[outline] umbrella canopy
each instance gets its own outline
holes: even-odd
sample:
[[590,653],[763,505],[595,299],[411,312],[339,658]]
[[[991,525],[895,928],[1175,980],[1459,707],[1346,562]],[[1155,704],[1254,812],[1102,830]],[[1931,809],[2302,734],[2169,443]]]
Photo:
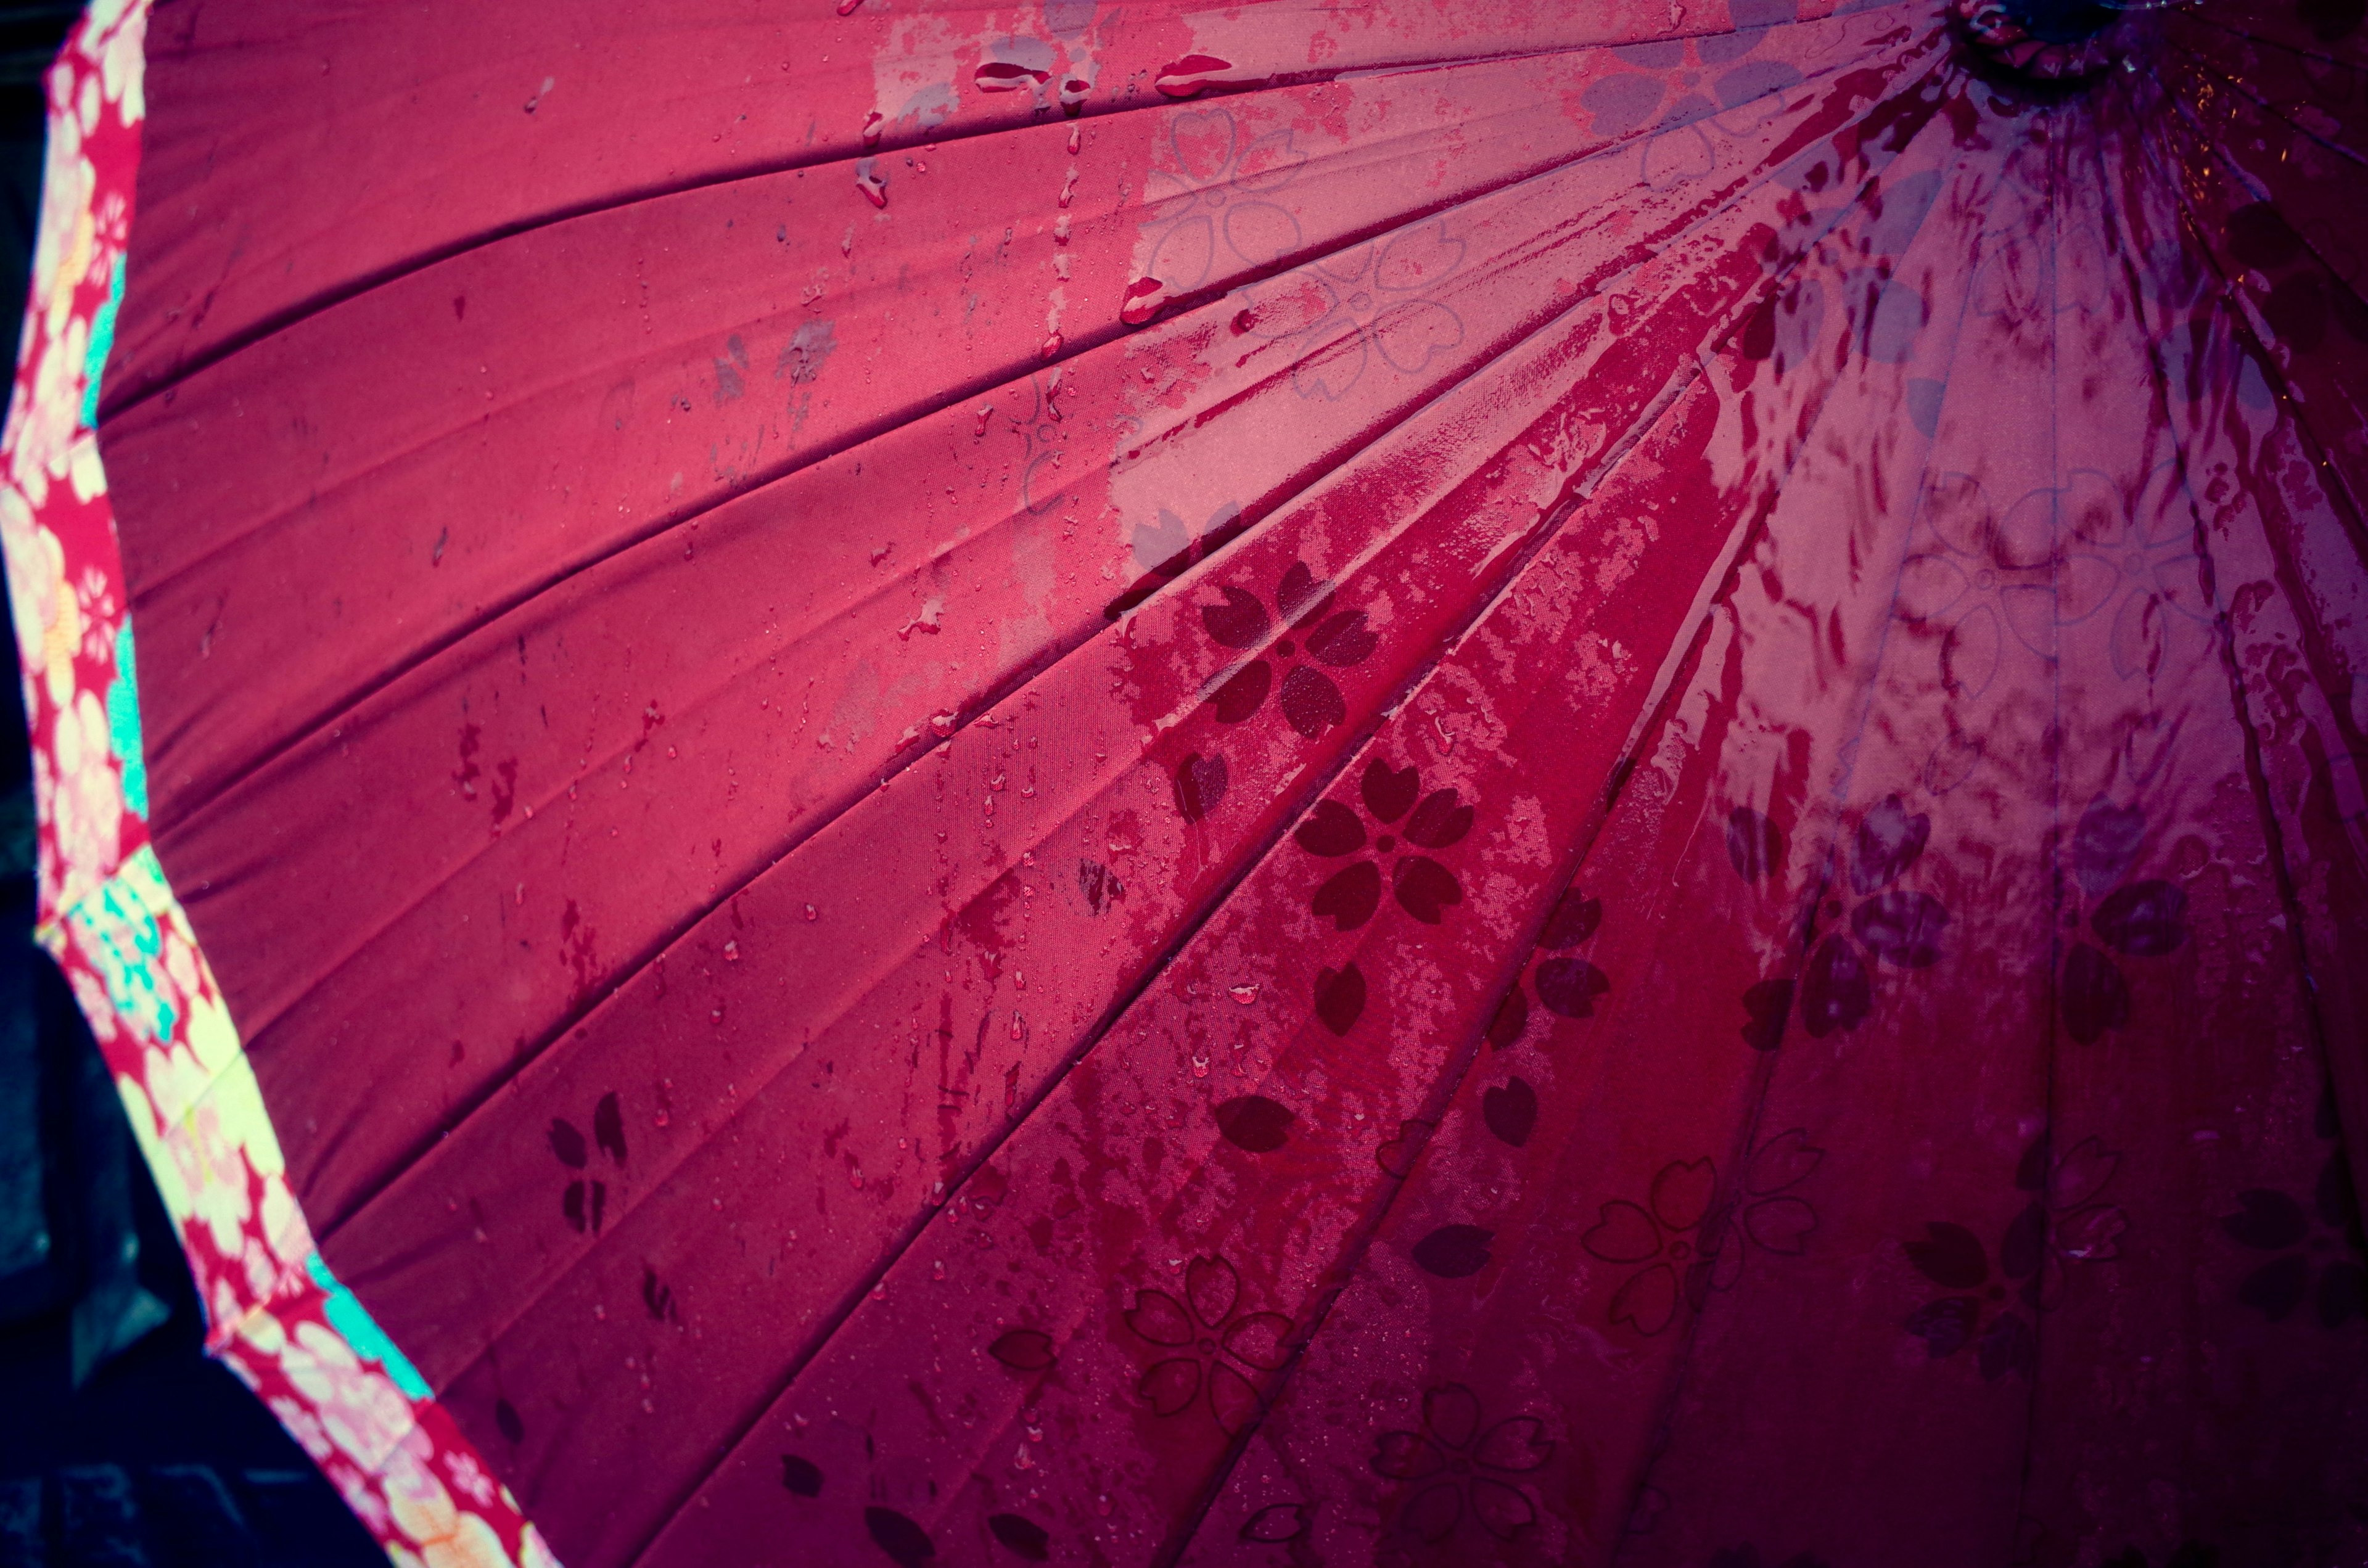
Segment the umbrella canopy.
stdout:
[[2284,1563],[2359,1554],[2368,1515],[2368,1274],[2347,1151],[2368,1135],[2364,462],[2358,0],[2235,0],[2133,13],[2065,1],[1181,7],[1042,3],[367,7],[132,3],[95,12],[52,76],[52,170],[0,510],[41,773],[44,926],[107,1047],[208,1295],[215,1348],[258,1387],[402,1561],[624,1562]]

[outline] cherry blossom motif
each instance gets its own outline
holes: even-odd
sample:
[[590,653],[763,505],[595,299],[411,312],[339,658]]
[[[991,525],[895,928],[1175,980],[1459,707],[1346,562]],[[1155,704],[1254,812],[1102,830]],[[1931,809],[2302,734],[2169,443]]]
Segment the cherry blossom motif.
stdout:
[[1237,291],[1234,330],[1281,345],[1293,356],[1292,385],[1303,398],[1338,401],[1359,383],[1375,358],[1403,374],[1413,374],[1463,342],[1464,327],[1454,311],[1425,294],[1462,266],[1465,243],[1449,234],[1445,222],[1427,220],[1376,242],[1354,246]]
[[[1872,1011],[1872,968],[1861,949],[1879,960],[1907,969],[1928,968],[1941,958],[1940,940],[1951,915],[1931,895],[1894,887],[1916,863],[1929,841],[1930,824],[1927,813],[1908,813],[1898,795],[1891,795],[1866,812],[1858,828],[1847,879],[1850,891],[1858,897],[1849,917],[1850,937],[1835,930],[1816,946],[1798,988],[1802,1021],[1813,1038],[1855,1028]],[[1839,916],[1840,903],[1827,900],[1826,918]]]
[[1934,1299],[1905,1319],[1906,1331],[1924,1340],[1930,1359],[1952,1358],[1969,1343],[1976,1346],[1976,1364],[1985,1381],[1996,1381],[2013,1371],[2028,1378],[2034,1370],[2037,1342],[2032,1317],[2060,1305],[2066,1292],[2068,1266],[2113,1259],[2128,1219],[2120,1206],[2097,1200],[2117,1169],[2120,1155],[2090,1136],[2051,1163],[2049,1141],[2044,1134],[2027,1148],[2018,1165],[2014,1185],[2033,1197],[2004,1228],[1994,1258],[1973,1230],[1952,1222],[1928,1221],[1925,1239],[1905,1243],[1907,1258],[1919,1273],[1950,1293]]
[[304,1320],[284,1335],[277,1324],[248,1325],[244,1331],[267,1354],[275,1358],[289,1383],[318,1416],[322,1430],[336,1450],[369,1470],[376,1470],[416,1425],[410,1403],[389,1380],[372,1376],[351,1347],[328,1326]]
[[1598,1222],[1581,1236],[1582,1244],[1593,1256],[1610,1263],[1636,1266],[1613,1294],[1606,1313],[1611,1324],[1626,1324],[1647,1337],[1666,1330],[1675,1319],[1681,1299],[1682,1278],[1706,1256],[1716,1256],[1700,1231],[1712,1210],[1717,1182],[1714,1163],[1707,1156],[1693,1161],[1670,1161],[1654,1176],[1645,1205],[1620,1199],[1600,1204]]
[[1815,1208],[1793,1190],[1816,1172],[1826,1152],[1809,1142],[1804,1130],[1795,1128],[1766,1140],[1749,1158],[1740,1188],[1717,1202],[1697,1230],[1698,1256],[1684,1271],[1686,1302],[1698,1312],[1706,1303],[1710,1291],[1732,1289],[1740,1277],[1750,1248],[1788,1257],[1804,1254],[1818,1221]]
[[1017,1513],[998,1512],[988,1515],[986,1521],[990,1531],[1001,1545],[1024,1561],[1041,1562],[1050,1560],[1052,1542],[1050,1533],[1041,1525]]
[[[2253,1188],[2238,1194],[2239,1211],[2223,1217],[2222,1227],[2230,1237],[2247,1248],[2278,1255],[2252,1268],[2237,1287],[2237,1300],[2272,1322],[2285,1321],[2307,1300],[2314,1301],[2317,1321],[2330,1331],[2368,1317],[2368,1252],[2345,1153],[2340,1144],[2322,1165],[2307,1208],[2295,1198],[2275,1189]],[[2322,1097],[2317,1127],[2321,1138],[2334,1139],[2340,1134],[2331,1093]]]
[[[1256,715],[1278,687],[1281,710],[1296,733],[1311,740],[1347,719],[1346,702],[1335,680],[1320,667],[1347,668],[1364,662],[1379,645],[1361,611],[1336,611],[1330,585],[1317,581],[1304,562],[1294,562],[1282,574],[1273,598],[1273,614],[1257,596],[1234,585],[1220,585],[1224,603],[1201,606],[1202,622],[1213,640],[1229,650],[1264,649],[1264,653],[1235,672],[1210,694],[1208,700],[1219,723],[1239,723]],[[1266,645],[1278,619],[1288,634]]]
[[[1360,799],[1376,831],[1370,840],[1373,858],[1361,857],[1370,843],[1365,824],[1355,808],[1328,798],[1320,801],[1294,831],[1294,840],[1309,853],[1326,858],[1359,857],[1326,879],[1311,898],[1311,912],[1346,932],[1364,925],[1378,910],[1385,881],[1400,907],[1425,924],[1440,924],[1444,907],[1463,902],[1461,881],[1440,862],[1410,848],[1444,849],[1460,841],[1473,826],[1474,808],[1459,803],[1458,790],[1448,787],[1424,794],[1415,767],[1394,768],[1378,757],[1368,763],[1360,781]],[[1400,853],[1399,834],[1410,850]],[[1398,824],[1397,832],[1380,831]]]
[[1147,230],[1153,238],[1144,276],[1162,284],[1164,300],[1186,295],[1208,282],[1212,271],[1263,267],[1298,251],[1304,240],[1298,220],[1288,209],[1266,199],[1292,185],[1308,161],[1288,127],[1247,136],[1224,107],[1176,114],[1164,153],[1148,174],[1146,187],[1152,215]]
[[1278,1503],[1261,1507],[1249,1517],[1239,1528],[1238,1535],[1244,1541],[1259,1544],[1279,1544],[1297,1539],[1306,1530],[1313,1510],[1313,1505],[1299,1503]]
[[613,1165],[621,1166],[627,1158],[620,1096],[614,1092],[603,1096],[596,1105],[592,1119],[594,1145],[588,1147],[581,1131],[564,1118],[554,1118],[547,1133],[553,1154],[573,1175],[562,1195],[562,1212],[573,1230],[598,1233],[604,1221],[607,1184],[588,1175],[592,1147],[606,1154]]
[[1713,1291],[1731,1289],[1739,1278],[1750,1247],[1785,1256],[1804,1253],[1818,1221],[1815,1209],[1793,1190],[1816,1172],[1826,1152],[1809,1142],[1804,1130],[1793,1129],[1765,1141],[1747,1162],[1741,1185],[1721,1197],[1713,1160],[1672,1161],[1656,1173],[1645,1204],[1619,1199],[1600,1205],[1598,1222],[1580,1238],[1589,1254],[1609,1263],[1638,1266],[1615,1291],[1607,1312],[1608,1320],[1648,1336],[1663,1332],[1675,1321],[1681,1305],[1701,1311]]
[[2180,627],[2194,631],[2210,627],[2214,609],[2203,585],[2203,562],[2194,546],[2195,506],[2174,463],[2166,461],[2150,474],[2135,504],[2126,509],[2092,503],[2077,526],[2082,538],[2092,546],[2095,559],[2117,573],[2116,599],[2110,599],[2109,655],[2115,674],[2126,681],[2146,674],[2159,664],[2165,639]]
[[1123,1314],[1128,1328],[1144,1342],[1183,1352],[1154,1363],[1143,1375],[1136,1391],[1159,1416],[1177,1416],[1193,1406],[1205,1389],[1207,1408],[1224,1432],[1235,1434],[1258,1410],[1261,1399],[1254,1381],[1240,1369],[1272,1372],[1288,1359],[1292,1319],[1272,1311],[1235,1315],[1241,1287],[1235,1268],[1221,1256],[1193,1258],[1186,1269],[1185,1302],[1154,1287],[1137,1290],[1134,1306]]
[[1249,525],[1237,503],[1227,502],[1217,506],[1197,532],[1173,510],[1160,506],[1154,523],[1134,525],[1130,548],[1140,574],[1128,589],[1105,606],[1105,619],[1114,621],[1198,563],[1209,560],[1245,531]]
[[[2107,949],[2125,958],[2166,956],[2184,945],[2186,896],[2177,885],[2162,880],[2121,881],[2138,851],[2145,835],[2144,812],[2133,806],[2117,806],[2100,796],[2083,813],[2072,839],[2074,878],[2090,903],[2085,919],[2089,931]],[[2113,958],[2093,942],[2075,939],[2066,955],[2060,994],[2066,1031],[2079,1043],[2090,1043],[2127,1024],[2132,1000],[2127,978]]]
[[449,1489],[406,1444],[391,1450],[384,1468],[386,1498],[391,1522],[417,1547],[417,1560],[435,1568],[506,1568],[511,1561],[497,1533],[482,1515],[459,1509]]
[[1398,1513],[1398,1527],[1432,1544],[1452,1536],[1467,1512],[1499,1540],[1512,1540],[1536,1521],[1537,1509],[1527,1493],[1505,1478],[1535,1472],[1551,1459],[1557,1445],[1545,1436],[1546,1424],[1541,1417],[1519,1415],[1483,1427],[1483,1411],[1477,1396],[1466,1385],[1447,1382],[1423,1394],[1419,1430],[1387,1430],[1379,1435],[1370,1464],[1377,1474],[1412,1488]]
[[[1573,1019],[1591,1017],[1595,1000],[1611,990],[1611,980],[1600,969],[1569,950],[1585,943],[1599,928],[1602,916],[1601,900],[1587,896],[1575,885],[1566,889],[1551,910],[1535,946],[1543,957],[1530,977],[1542,1006],[1557,1016]],[[1518,1043],[1524,1035],[1530,1016],[1530,1002],[1518,978],[1490,1021],[1486,1037],[1499,1051]]]

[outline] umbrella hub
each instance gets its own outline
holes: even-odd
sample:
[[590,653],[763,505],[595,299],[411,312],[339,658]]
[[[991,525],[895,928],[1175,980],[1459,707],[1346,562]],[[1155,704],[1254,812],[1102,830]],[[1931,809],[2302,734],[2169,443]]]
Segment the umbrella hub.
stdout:
[[2112,68],[2135,69],[2133,51],[2139,20],[2131,12],[2155,8],[2149,0],[1951,0],[1951,22],[1968,66],[1979,76],[2051,99],[2079,89],[2090,79]]
[[2063,44],[2081,42],[2105,30],[2119,17],[2120,8],[2100,4],[2095,0],[2006,0],[2003,7],[2008,17],[2030,37],[2044,43]]

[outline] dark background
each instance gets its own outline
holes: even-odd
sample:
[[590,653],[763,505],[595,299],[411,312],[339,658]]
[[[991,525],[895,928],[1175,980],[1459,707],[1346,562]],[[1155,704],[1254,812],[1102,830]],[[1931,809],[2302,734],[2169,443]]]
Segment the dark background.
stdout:
[[[386,1560],[306,1457],[243,1384],[201,1352],[204,1319],[176,1243],[90,1034],[51,962],[33,943],[33,808],[20,680],[12,662],[0,681],[0,1568],[377,1564]],[[81,6],[58,0],[0,3],[0,339],[14,368],[40,206],[45,120],[42,73]]]

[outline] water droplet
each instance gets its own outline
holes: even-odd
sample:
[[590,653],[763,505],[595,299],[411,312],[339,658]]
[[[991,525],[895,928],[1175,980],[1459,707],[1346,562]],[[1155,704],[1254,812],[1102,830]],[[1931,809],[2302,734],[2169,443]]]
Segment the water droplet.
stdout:
[[1021,1040],[1025,1039],[1025,1026],[1021,1016],[1016,1009],[1011,1016],[1010,1038],[1015,1040]]
[[711,1020],[712,1024],[720,1026],[724,1017],[724,1010],[720,1005],[712,1008],[711,1015]]
[[985,92],[1005,92],[1041,86],[1049,78],[1050,73],[1042,69],[1032,68],[1012,62],[990,60],[983,62],[974,70],[973,80],[978,89]]
[[727,939],[723,949],[723,955],[726,962],[737,962],[741,959],[735,939]]
[[1058,356],[1064,346],[1064,336],[1056,332],[1047,337],[1040,348],[1040,358],[1049,361]]
[[1057,216],[1053,230],[1053,236],[1057,244],[1065,246],[1069,243],[1070,233],[1070,221],[1068,215],[1064,212]]
[[876,146],[881,139],[884,123],[883,115],[875,110],[869,113],[861,127],[860,135],[863,144],[868,147]]
[[941,1282],[948,1277],[944,1262],[941,1258],[934,1262],[932,1277],[934,1280]]
[[839,0],[836,8],[837,17],[844,17],[849,16],[860,6],[864,0]]
[[815,905],[810,903],[803,905],[803,916],[809,923],[818,921],[819,914]]
[[1074,157],[1081,152],[1082,139],[1082,126],[1073,126],[1070,131],[1067,145],[1067,153]]
[[855,184],[863,196],[877,209],[883,209],[887,204],[886,183],[885,177],[877,173],[874,167],[876,160],[868,157],[858,161],[855,175]]
[[1242,983],[1230,986],[1228,993],[1237,1003],[1246,1006],[1255,1005],[1258,997],[1260,987],[1255,983]]
[[1155,87],[1164,96],[1178,98],[1195,97],[1219,74],[1232,69],[1231,62],[1218,57],[1197,53],[1182,57],[1162,69],[1155,80]]
[[1194,1077],[1204,1077],[1208,1075],[1210,1065],[1209,1057],[1197,1055],[1191,1058],[1191,1071]]
[[1167,301],[1167,284],[1157,277],[1145,277],[1130,283],[1123,295],[1121,314],[1122,323],[1131,326],[1142,326],[1156,316]]
[[976,422],[974,435],[982,437],[986,432],[995,411],[995,406],[992,403],[980,405],[975,411]]

